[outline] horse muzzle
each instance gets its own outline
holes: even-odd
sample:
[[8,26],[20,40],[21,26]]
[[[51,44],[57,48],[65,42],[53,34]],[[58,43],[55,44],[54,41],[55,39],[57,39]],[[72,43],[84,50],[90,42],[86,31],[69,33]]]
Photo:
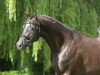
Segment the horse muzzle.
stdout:
[[17,43],[16,44],[17,49],[20,50],[26,47],[28,43],[28,40],[24,37],[20,37]]

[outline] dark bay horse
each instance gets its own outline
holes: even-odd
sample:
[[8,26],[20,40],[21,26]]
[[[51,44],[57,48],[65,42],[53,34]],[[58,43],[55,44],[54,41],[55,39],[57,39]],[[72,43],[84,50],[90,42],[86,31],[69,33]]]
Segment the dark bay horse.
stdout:
[[39,37],[43,37],[50,47],[51,49],[51,60],[53,67],[55,71],[55,75],[100,75],[100,41],[96,38],[90,38],[83,35],[79,32],[73,29],[64,27],[63,24],[56,20],[51,17],[47,16],[41,16],[33,14],[34,15],[29,16],[26,22],[25,23],[23,30],[23,32],[20,37],[18,42],[17,43],[17,49],[19,49],[19,50],[26,47],[27,46],[31,43],[38,40]]

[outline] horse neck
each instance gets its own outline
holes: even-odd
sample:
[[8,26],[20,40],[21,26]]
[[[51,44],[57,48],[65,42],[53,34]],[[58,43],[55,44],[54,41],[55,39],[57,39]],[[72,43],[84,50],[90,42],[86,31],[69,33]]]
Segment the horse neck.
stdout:
[[40,18],[40,21],[41,25],[40,26],[42,30],[42,35],[41,35],[46,41],[49,45],[51,49],[51,50],[55,51],[53,50],[60,51],[61,48],[64,43],[69,39],[71,39],[70,34],[70,30],[67,29],[61,25],[62,24],[57,21],[52,21],[44,18]]

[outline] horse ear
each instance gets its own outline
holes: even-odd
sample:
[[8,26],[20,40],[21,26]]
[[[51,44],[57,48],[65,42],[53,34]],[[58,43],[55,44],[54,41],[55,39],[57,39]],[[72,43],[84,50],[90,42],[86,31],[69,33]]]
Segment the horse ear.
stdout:
[[36,13],[34,12],[32,16],[37,20],[38,18]]
[[30,17],[30,14],[27,12],[25,12],[25,15],[28,17]]

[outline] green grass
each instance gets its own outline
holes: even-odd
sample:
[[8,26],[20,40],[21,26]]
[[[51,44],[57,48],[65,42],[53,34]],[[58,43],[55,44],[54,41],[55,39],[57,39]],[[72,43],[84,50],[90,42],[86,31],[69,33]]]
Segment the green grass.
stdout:
[[24,72],[24,73],[17,71],[3,71],[5,72],[0,72],[0,75],[34,75],[29,72]]

